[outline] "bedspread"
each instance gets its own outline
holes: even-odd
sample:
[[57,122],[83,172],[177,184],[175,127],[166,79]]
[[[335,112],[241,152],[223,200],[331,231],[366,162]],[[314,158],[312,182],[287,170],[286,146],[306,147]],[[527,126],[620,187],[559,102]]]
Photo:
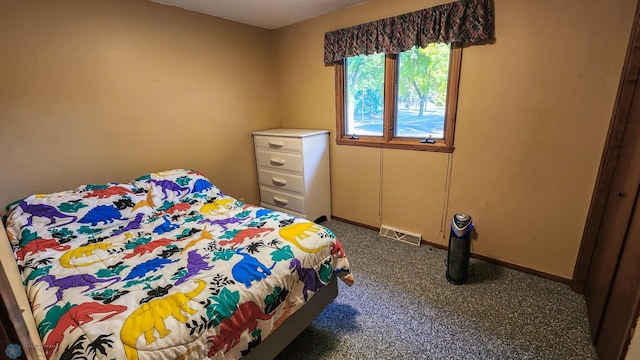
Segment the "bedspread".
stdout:
[[329,281],[334,273],[348,283],[352,282],[348,261],[340,243],[329,229],[309,221],[271,210],[246,204],[224,194],[201,173],[185,170],[172,171],[148,174],[129,183],[112,183],[101,185],[85,185],[75,190],[45,195],[34,195],[12,205],[7,222],[7,230],[47,356],[56,358],[155,359],[184,359],[189,358],[236,359],[249,352]]

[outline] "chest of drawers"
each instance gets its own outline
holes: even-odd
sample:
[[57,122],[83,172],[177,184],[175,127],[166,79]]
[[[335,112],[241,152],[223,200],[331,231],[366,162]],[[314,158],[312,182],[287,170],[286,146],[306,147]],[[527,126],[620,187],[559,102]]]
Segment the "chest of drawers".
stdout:
[[280,129],[253,132],[260,196],[261,206],[288,213],[314,221],[324,216],[331,218],[330,179],[328,139],[329,132],[325,130]]

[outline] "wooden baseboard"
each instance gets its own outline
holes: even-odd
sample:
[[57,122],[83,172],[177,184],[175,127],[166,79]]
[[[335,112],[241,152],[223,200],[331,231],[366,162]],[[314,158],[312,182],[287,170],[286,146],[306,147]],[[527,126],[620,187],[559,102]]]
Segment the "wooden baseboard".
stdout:
[[[471,253],[471,257],[484,261],[492,263],[526,273],[550,280],[571,285],[572,281],[571,279],[566,278],[529,268],[500,260],[477,254]],[[365,228],[379,232],[380,228],[335,216],[332,216],[333,219],[353,225]],[[447,250],[449,246],[427,241],[423,239],[420,243],[426,245],[445,250]]]

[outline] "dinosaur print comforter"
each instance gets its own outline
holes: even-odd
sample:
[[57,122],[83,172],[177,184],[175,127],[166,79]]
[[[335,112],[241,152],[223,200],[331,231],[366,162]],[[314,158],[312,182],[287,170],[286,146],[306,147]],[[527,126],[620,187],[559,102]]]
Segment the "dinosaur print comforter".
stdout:
[[336,274],[349,284],[352,280],[348,262],[340,243],[328,229],[308,221],[278,212],[245,204],[224,194],[201,173],[185,170],[149,174],[126,184],[85,185],[75,190],[45,195],[34,195],[12,205],[7,221],[7,230],[47,357],[53,358],[156,359],[236,359],[249,352],[320,289]]

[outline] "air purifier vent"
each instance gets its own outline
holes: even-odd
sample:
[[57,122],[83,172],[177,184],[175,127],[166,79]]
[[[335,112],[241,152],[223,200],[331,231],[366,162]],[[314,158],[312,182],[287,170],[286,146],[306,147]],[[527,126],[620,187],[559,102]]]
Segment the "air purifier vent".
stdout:
[[397,229],[386,225],[382,225],[380,229],[379,235],[385,237],[405,242],[414,245],[419,246],[421,242],[421,234],[414,233],[404,230]]

